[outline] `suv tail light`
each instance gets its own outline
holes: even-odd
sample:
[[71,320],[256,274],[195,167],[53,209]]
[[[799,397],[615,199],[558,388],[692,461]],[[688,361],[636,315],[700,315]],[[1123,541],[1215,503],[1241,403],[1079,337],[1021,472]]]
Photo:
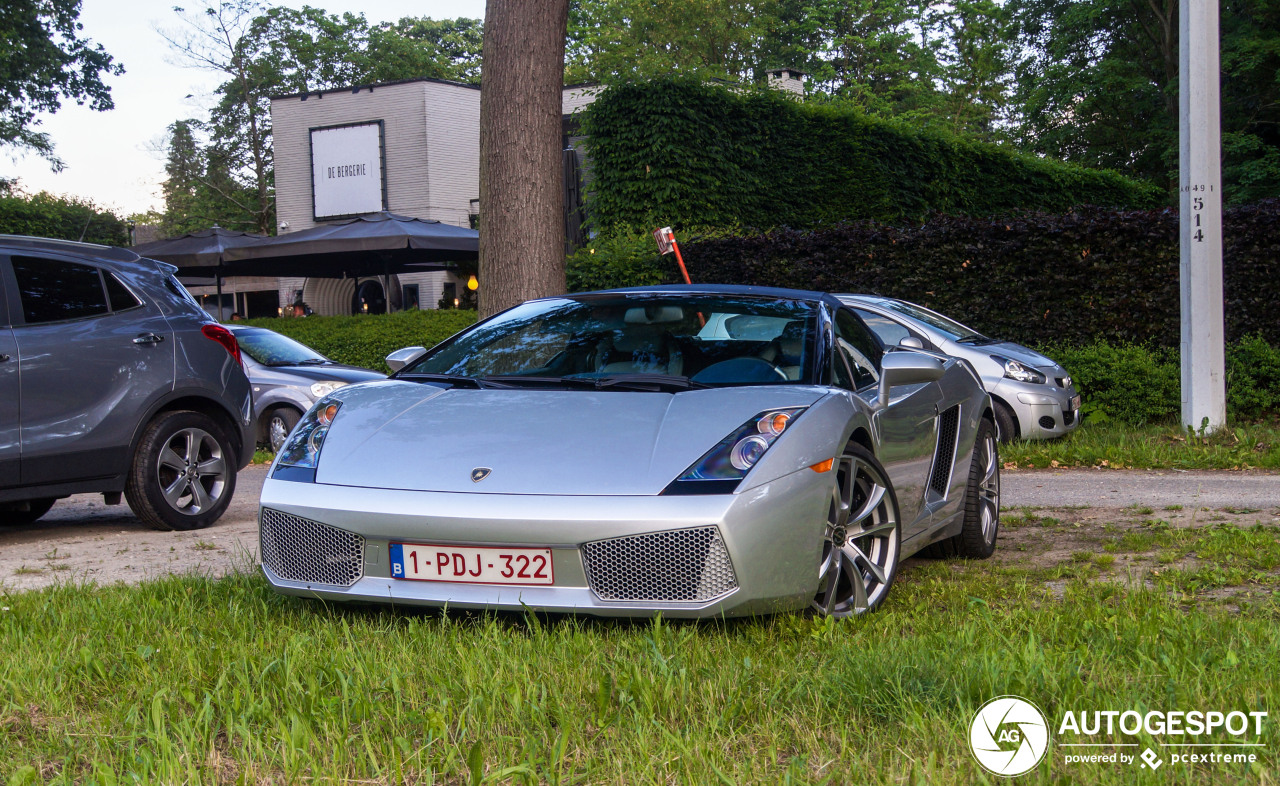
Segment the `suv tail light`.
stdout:
[[201,329],[202,334],[208,338],[221,344],[236,362],[243,367],[241,352],[236,339],[231,331],[221,325],[212,323],[203,325]]

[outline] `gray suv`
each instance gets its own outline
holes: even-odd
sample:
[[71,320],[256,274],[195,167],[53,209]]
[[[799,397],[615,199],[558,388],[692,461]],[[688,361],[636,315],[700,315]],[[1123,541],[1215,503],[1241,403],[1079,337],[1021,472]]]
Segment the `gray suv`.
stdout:
[[200,308],[173,275],[177,268],[121,249],[62,241],[0,235],[0,524],[26,524],[43,516],[57,499],[78,493],[102,493],[107,504],[118,504],[123,494],[134,513],[155,528],[188,530],[209,526],[223,514],[234,492],[237,473],[253,456],[252,396],[235,337]]

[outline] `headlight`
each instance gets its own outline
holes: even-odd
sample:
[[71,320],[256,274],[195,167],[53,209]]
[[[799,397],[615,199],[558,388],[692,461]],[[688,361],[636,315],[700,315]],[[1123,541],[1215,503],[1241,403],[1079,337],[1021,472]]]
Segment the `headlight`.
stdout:
[[993,360],[1003,365],[1004,371],[1003,377],[1026,383],[1044,384],[1047,379],[1044,374],[1015,360],[995,355],[990,355]]
[[663,494],[677,494],[728,493],[756,465],[767,450],[785,430],[791,421],[802,412],[804,408],[788,408],[765,411],[757,415],[734,431],[691,466],[665,490]]
[[313,396],[317,398],[323,397],[348,384],[348,383],[340,381],[322,381],[314,383],[310,386],[310,390]]
[[313,482],[320,453],[329,430],[341,406],[341,401],[322,399],[305,415],[290,435],[278,456],[271,478],[308,482]]

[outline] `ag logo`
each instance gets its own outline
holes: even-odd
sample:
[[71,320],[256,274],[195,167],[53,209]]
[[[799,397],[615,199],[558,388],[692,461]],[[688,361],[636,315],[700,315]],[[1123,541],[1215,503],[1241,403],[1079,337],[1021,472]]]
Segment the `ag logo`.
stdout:
[[488,477],[492,471],[490,468],[480,467],[472,469],[470,476],[471,480],[478,483]]
[[1031,702],[1016,696],[1003,696],[991,700],[980,708],[971,722],[969,740],[971,751],[981,766],[993,774],[1004,776],[1016,776],[1027,772],[1038,765],[1048,750],[1049,735],[1047,720],[1041,711]]

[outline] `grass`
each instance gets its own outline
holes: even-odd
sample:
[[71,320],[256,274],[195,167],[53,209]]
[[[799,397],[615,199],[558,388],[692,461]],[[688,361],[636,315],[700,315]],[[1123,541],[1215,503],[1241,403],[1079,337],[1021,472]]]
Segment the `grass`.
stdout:
[[[695,624],[656,620],[628,622],[534,615],[471,615],[335,605],[276,596],[256,574],[162,579],[135,587],[61,587],[0,597],[0,778],[13,783],[345,782],[404,783],[990,783],[966,748],[968,722],[982,702],[1007,692],[1029,697],[1054,719],[1069,709],[1272,709],[1280,700],[1273,653],[1280,651],[1280,594],[1269,588],[1234,612],[1196,594],[1251,577],[1280,558],[1275,528],[1223,527],[1186,537],[1155,526],[1152,543],[1217,559],[1215,569],[1153,568],[1151,581],[1090,581],[1099,568],[1118,568],[1104,555],[1084,555],[1045,569],[1010,563],[925,562],[904,570],[884,610],[868,617],[840,622],[794,615]],[[1060,747],[1019,783],[1114,783],[1218,780],[1274,784],[1278,758],[1270,727],[1257,764],[1147,771],[1063,763]]]
[[1095,424],[1086,420],[1078,429],[1065,437],[1050,441],[1018,441],[1001,446],[1001,459],[1009,466],[1024,468],[1086,467],[1160,469],[1280,469],[1280,427],[1273,425],[1246,425],[1226,428],[1206,439],[1192,435],[1176,425],[1160,425],[1131,427],[1109,422]]

